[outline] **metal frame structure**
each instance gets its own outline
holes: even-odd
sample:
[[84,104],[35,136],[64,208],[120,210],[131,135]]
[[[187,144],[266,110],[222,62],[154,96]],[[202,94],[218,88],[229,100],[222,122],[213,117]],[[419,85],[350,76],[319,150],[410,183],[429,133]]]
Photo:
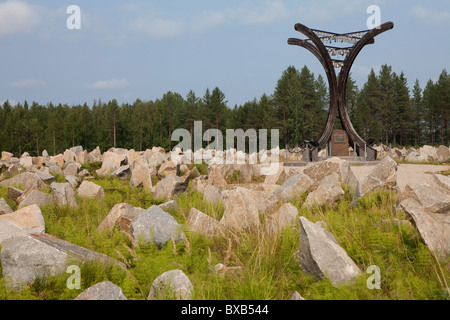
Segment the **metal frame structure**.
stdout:
[[[392,22],[387,22],[374,29],[341,34],[309,28],[299,23],[295,25],[295,30],[305,35],[308,39],[304,40],[293,38],[288,39],[288,44],[302,47],[310,51],[320,62],[325,70],[329,84],[330,104],[327,121],[324,130],[317,141],[305,141],[306,147],[304,154],[304,160],[309,162],[318,160],[318,151],[326,146],[331,137],[335,122],[338,114],[343,128],[348,133],[350,145],[355,145],[358,156],[364,156],[366,160],[371,161],[376,160],[377,156],[377,151],[366,143],[358,134],[351,123],[348,113],[345,96],[348,77],[352,66],[357,56],[364,46],[375,43],[374,37],[386,31],[393,29],[394,25]],[[325,43],[345,43],[351,44],[351,46],[343,47],[325,45]],[[340,69],[339,78],[336,75],[335,69]],[[332,59],[331,56],[340,56],[341,59]]]

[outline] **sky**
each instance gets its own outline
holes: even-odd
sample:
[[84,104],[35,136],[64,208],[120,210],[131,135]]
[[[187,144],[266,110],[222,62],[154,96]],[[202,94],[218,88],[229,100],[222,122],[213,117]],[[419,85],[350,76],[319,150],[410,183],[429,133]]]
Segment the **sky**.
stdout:
[[[371,16],[366,9],[371,5],[380,6],[381,22],[394,21],[394,29],[377,36],[374,45],[366,46],[355,60],[351,73],[360,89],[364,84],[372,67],[377,73],[383,64],[391,65],[395,73],[405,72],[410,89],[418,78],[422,89],[428,80],[436,81],[443,69],[450,71],[450,0],[415,1],[411,0],[238,0],[192,0],[140,1],[97,0],[93,1],[72,0],[68,2],[59,0],[45,0],[35,1],[9,0],[0,2],[0,104],[9,99],[12,104],[35,101],[44,105],[50,102],[73,105],[86,103],[90,106],[100,99],[104,102],[115,99],[120,103],[133,103],[137,98],[144,101],[160,99],[168,91],[177,92],[185,97],[191,89],[201,98],[208,89],[218,88],[224,92],[230,108],[274,92],[277,82],[286,68],[292,65],[299,69],[306,65],[316,76],[320,74],[326,79],[325,72],[316,58],[308,50],[287,44],[288,38],[305,38],[293,29],[296,23],[301,23],[311,28],[342,33],[367,29],[367,21]],[[69,29],[67,22],[73,22],[73,11],[66,12],[71,4],[80,8],[80,29]]]

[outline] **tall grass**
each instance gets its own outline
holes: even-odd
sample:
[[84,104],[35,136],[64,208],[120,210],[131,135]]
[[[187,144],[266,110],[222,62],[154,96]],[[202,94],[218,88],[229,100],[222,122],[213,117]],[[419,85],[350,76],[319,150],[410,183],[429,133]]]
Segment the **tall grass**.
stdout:
[[[81,278],[82,286],[80,290],[70,290],[65,286],[69,273],[39,280],[19,293],[7,287],[4,280],[0,275],[0,299],[73,299],[84,290],[98,282],[108,280],[120,286],[128,299],[146,299],[153,281],[165,271],[180,269],[187,274],[194,286],[193,298],[202,300],[233,299],[254,300],[289,299],[295,290],[308,299],[448,299],[449,271],[446,266],[438,262],[422,241],[416,229],[405,221],[406,217],[403,212],[394,210],[397,199],[395,194],[383,191],[361,198],[356,208],[351,207],[352,194],[347,187],[344,199],[333,207],[318,207],[311,209],[302,209],[306,194],[289,201],[299,209],[299,214],[314,222],[321,221],[364,273],[353,281],[336,287],[327,279],[319,281],[301,271],[297,259],[300,230],[298,220],[278,233],[267,232],[263,216],[259,228],[237,232],[228,231],[214,238],[203,237],[184,228],[185,240],[178,242],[168,242],[162,249],[153,244],[136,243],[117,228],[98,232],[97,227],[115,204],[125,202],[144,209],[160,202],[142,188],[132,189],[126,180],[106,178],[93,181],[105,189],[106,198],[102,200],[78,200],[79,207],[75,209],[61,208],[49,205],[42,208],[46,224],[46,232],[73,243],[110,256],[124,263],[128,267],[107,266],[95,263],[86,263],[81,266]],[[185,224],[191,208],[196,208],[218,220],[223,216],[224,203],[213,204],[204,200],[201,193],[190,190],[177,199],[179,209],[168,212],[181,224]],[[367,267],[377,265],[381,270],[381,290],[371,290],[367,288]],[[224,273],[218,274],[212,271],[214,266],[220,262],[230,269]],[[0,195],[5,196],[5,189],[0,188]]]

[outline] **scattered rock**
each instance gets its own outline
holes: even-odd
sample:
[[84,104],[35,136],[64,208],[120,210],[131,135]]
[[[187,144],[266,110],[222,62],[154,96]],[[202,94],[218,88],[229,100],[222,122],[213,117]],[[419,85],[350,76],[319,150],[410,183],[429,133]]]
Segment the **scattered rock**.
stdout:
[[0,221],[6,221],[28,233],[40,233],[45,232],[45,222],[41,211],[38,205],[31,205],[20,209],[15,212],[6,214],[0,216]]
[[399,193],[400,190],[397,184],[397,163],[389,157],[386,157],[377,165],[366,175],[360,179],[358,181],[352,203],[353,207],[356,203],[357,199],[366,195],[367,194],[374,192],[383,188],[387,190],[392,191]]
[[78,154],[77,154],[76,158],[76,162],[80,164],[84,164],[89,161],[89,156],[87,150],[85,150]]
[[33,164],[33,158],[30,156],[24,156],[26,157],[21,157],[20,160],[20,165],[25,168],[29,168],[33,166],[34,162]]
[[77,175],[78,171],[78,166],[75,162],[71,162],[67,164],[67,165],[63,171],[64,176],[73,176]]
[[101,199],[105,198],[105,194],[103,188],[100,186],[92,182],[88,181],[83,181],[79,188],[78,189],[78,193],[79,197],[83,199],[88,198],[95,199]]
[[418,162],[422,161],[422,157],[421,159],[419,152],[415,151],[410,151],[405,157],[405,161],[410,162]]
[[222,191],[218,188],[217,187],[212,185],[207,185],[204,192],[204,199],[214,204],[215,204],[222,200]]
[[450,157],[450,148],[442,145],[437,149],[436,154],[438,159],[437,160],[441,162],[445,162],[449,161]]
[[300,217],[300,242],[298,256],[301,270],[313,276],[318,280],[323,279],[327,275],[333,284],[337,285],[348,282],[363,273],[339,244],[331,233],[311,222],[304,217]]
[[5,162],[9,162],[14,155],[12,153],[4,151],[2,151],[1,155],[1,159],[0,161]]
[[309,193],[303,207],[310,207],[326,205],[331,205],[344,196],[344,190],[342,189],[338,174],[337,173],[333,173],[322,180],[316,190]]
[[[151,158],[147,158],[149,166],[152,167],[157,167],[158,165],[162,165],[166,158],[164,154],[159,152],[153,152],[150,157]],[[144,155],[145,157],[145,154]]]
[[438,160],[437,149],[431,146],[427,145],[426,145],[419,149],[419,152],[421,160],[426,162],[431,161],[436,161]]
[[260,185],[261,191],[263,191],[269,193],[274,193],[277,189],[281,187],[280,185],[276,184],[269,184],[263,183],[261,184]]
[[79,178],[80,177],[90,176],[88,175],[90,175],[89,171],[85,169],[84,169],[82,170],[78,173]]
[[152,188],[151,172],[148,166],[136,161],[135,161],[132,166],[130,183],[132,187],[136,188],[141,186],[145,189],[147,190],[151,190]]
[[111,173],[113,174],[111,174],[113,178],[124,178],[128,176],[131,172],[130,167],[129,165],[124,165],[122,166],[116,170]]
[[4,198],[0,198],[0,215],[11,213],[13,212],[13,211]]
[[66,176],[65,179],[65,181],[69,183],[73,189],[76,189],[78,187],[80,180],[80,178],[75,176]]
[[10,179],[4,180],[0,183],[1,186],[20,186],[24,188],[25,189],[27,189],[31,187],[35,187],[39,189],[43,187],[45,184],[39,177],[36,173],[26,172],[19,174]]
[[286,203],[275,213],[267,217],[267,229],[273,232],[277,232],[281,230],[292,223],[296,218],[298,214],[298,210],[295,206],[290,203]]
[[433,174],[433,181],[436,185],[438,188],[442,188],[443,192],[444,191],[450,192],[450,177],[439,174]]
[[20,164],[14,164],[10,165],[7,171],[2,174],[3,177],[7,179],[11,178],[12,177],[17,174],[19,174],[22,170]]
[[49,173],[51,174],[64,175],[63,171],[59,165],[51,165],[47,168],[49,169]]
[[121,203],[122,204],[117,204],[113,207],[105,218],[98,227],[98,232],[107,229],[112,230],[117,221],[119,223],[120,229],[129,233],[131,221],[135,218],[141,213],[145,212],[145,209],[135,207],[129,204]]
[[98,145],[93,151],[88,154],[88,161],[92,162],[92,163],[96,162],[100,162],[101,160],[101,155],[102,157],[101,151]]
[[167,177],[169,175],[176,175],[178,171],[177,170],[177,165],[172,161],[165,161],[161,166],[158,171],[158,174],[163,177]]
[[128,300],[123,293],[122,289],[118,286],[109,281],[105,281],[97,284],[91,287],[84,291],[73,300],[110,300],[108,301],[117,300]]
[[291,297],[290,301],[291,300],[305,300],[296,290]]
[[184,179],[175,175],[170,175],[165,178],[157,183],[152,189],[155,199],[161,198],[165,198],[169,199],[182,193],[187,189],[189,183],[189,179]]
[[435,252],[439,259],[444,260],[450,253],[450,192],[447,188],[450,178],[440,175],[434,175],[433,184],[422,183],[414,189],[403,195],[400,205],[419,232],[422,238],[431,251]]
[[75,156],[76,157],[81,153],[83,152],[83,147],[81,146],[76,146],[74,147],[73,147],[69,149]]
[[109,150],[103,154],[103,160],[102,165],[100,169],[96,170],[96,172],[99,176],[103,177],[111,173],[122,166],[127,165],[127,157],[126,153],[119,153],[113,152]]
[[439,188],[434,188],[426,183],[422,183],[414,189],[412,193],[412,197],[419,201],[426,210],[435,213],[450,213],[450,193],[446,190]]
[[427,211],[415,198],[403,200],[400,205],[416,227],[425,243],[432,252],[435,252],[440,260],[445,261],[447,256],[450,254],[450,213],[448,212],[444,214],[438,214]]
[[220,228],[220,224],[219,221],[194,208],[192,208],[189,213],[189,215],[187,220],[187,224],[191,231],[200,233],[200,234],[208,236],[214,236]]
[[348,162],[342,159],[335,157],[326,160],[322,162],[316,163],[309,163],[303,171],[303,173],[309,176],[313,181],[313,183],[310,188],[311,191],[315,191],[318,187],[322,180],[326,177],[334,173],[337,173],[341,182],[350,186],[356,186],[356,178],[351,170]]
[[164,211],[168,212],[170,210],[176,210],[180,208],[175,200],[170,200],[162,204],[158,205],[158,207]]
[[53,199],[52,195],[42,192],[39,191],[34,188],[33,188],[23,194],[20,201],[19,208],[23,208],[34,204],[40,207],[44,205],[51,204],[53,203]]
[[288,178],[282,186],[278,188],[273,192],[273,196],[279,200],[286,201],[298,196],[299,196],[309,190],[310,186],[315,182],[307,175],[303,174],[298,174],[292,176]]
[[283,166],[278,166],[278,170],[275,174],[267,175],[265,179],[264,184],[272,185],[283,184],[286,180],[288,177]]
[[52,192],[55,203],[58,206],[67,206],[71,208],[74,208],[78,206],[75,192],[70,183],[57,183],[53,182],[51,185]]
[[15,287],[19,287],[25,284],[32,284],[37,277],[42,278],[51,275],[56,275],[65,272],[68,262],[75,260],[83,262],[88,261],[98,261],[107,264],[113,263],[125,268],[123,264],[107,256],[78,246],[47,234],[42,233],[40,234],[33,234],[12,238],[2,244],[2,248],[0,256],[3,272],[3,276]]
[[[51,176],[49,169],[47,172],[43,171],[37,171],[35,172],[42,181],[46,183],[50,183],[56,180],[56,179],[52,174]],[[61,170],[59,167],[58,168]]]
[[8,240],[9,240],[15,237],[27,235],[28,233],[27,231],[8,221],[0,219],[0,246],[4,246]]
[[208,184],[208,176],[204,175],[202,175],[192,180],[192,189],[201,193],[204,193],[204,191],[206,187]]
[[76,162],[76,157],[75,153],[68,149],[64,152],[63,156],[65,165],[66,165],[72,162]]
[[226,187],[228,184],[225,179],[223,175],[220,172],[217,166],[212,166],[214,167],[208,167],[208,184],[211,185],[218,187]]
[[183,234],[181,227],[171,215],[154,205],[140,214],[131,221],[130,228],[130,233],[136,241],[143,240],[146,242],[154,242],[160,247],[164,246],[168,240],[172,239],[176,241],[181,241],[183,238]]
[[169,298],[173,298],[177,300],[190,300],[192,296],[193,286],[191,282],[187,276],[180,270],[172,270],[164,273],[154,280],[149,292],[148,300],[161,300]]
[[253,191],[246,188],[239,187],[234,190],[227,190],[222,193],[222,198],[225,205],[225,211],[223,217],[220,221],[220,223],[223,227],[238,230],[257,227],[260,225],[258,207],[248,194]]
[[22,190],[9,186],[8,185],[7,194],[7,199],[14,201],[17,205],[18,203],[18,198],[22,196],[23,192]]

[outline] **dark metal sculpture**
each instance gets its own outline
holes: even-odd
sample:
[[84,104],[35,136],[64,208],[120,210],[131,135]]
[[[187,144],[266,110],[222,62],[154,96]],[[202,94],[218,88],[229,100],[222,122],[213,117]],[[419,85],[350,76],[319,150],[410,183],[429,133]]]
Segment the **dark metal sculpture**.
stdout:
[[[297,45],[305,48],[315,55],[325,69],[329,84],[330,104],[327,121],[324,130],[315,144],[305,142],[306,148],[304,155],[304,161],[317,161],[317,157],[318,151],[326,146],[330,139],[338,113],[343,128],[348,134],[350,144],[356,146],[356,151],[359,157],[365,153],[365,158],[369,161],[376,160],[377,154],[376,150],[366,143],[358,134],[355,130],[350,120],[347,109],[345,96],[348,77],[352,66],[357,56],[364,46],[374,43],[374,37],[393,28],[394,24],[391,22],[387,22],[374,29],[348,33],[340,34],[319,30],[311,29],[299,23],[295,25],[295,30],[305,35],[309,39],[303,40],[292,38],[288,40],[288,45]],[[348,43],[352,45],[348,47],[326,46],[326,42],[331,43]],[[340,69],[339,78],[337,78],[335,68]],[[341,56],[341,59],[333,59],[329,56]]]

